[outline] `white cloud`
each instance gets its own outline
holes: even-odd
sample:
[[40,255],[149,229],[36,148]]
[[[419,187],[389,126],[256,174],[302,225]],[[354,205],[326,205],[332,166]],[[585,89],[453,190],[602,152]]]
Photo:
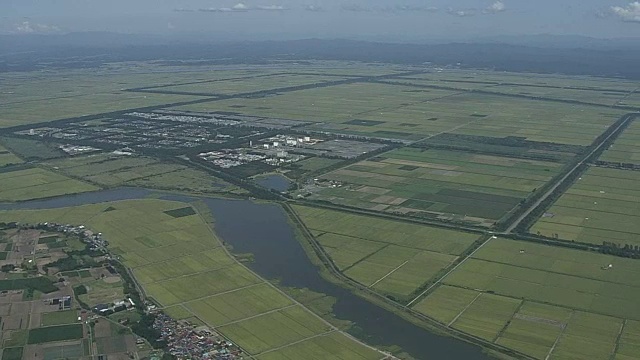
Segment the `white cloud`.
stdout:
[[611,9],[612,13],[617,16],[624,21],[631,22],[640,22],[640,1],[630,2],[627,7],[616,6],[612,6]]
[[47,33],[52,33],[59,32],[60,28],[54,25],[43,24],[37,23],[32,23],[26,20],[21,23],[16,24],[14,27],[14,32],[18,33],[27,34],[31,34],[38,33],[42,34]]
[[488,13],[497,13],[502,12],[506,10],[506,7],[503,1],[499,0],[496,1],[488,7],[487,7],[485,11]]
[[201,12],[245,12],[251,10],[248,6],[243,3],[238,3],[232,7],[210,8],[204,8],[198,10]]
[[447,13],[454,16],[463,17],[475,16],[477,12],[476,9],[459,9],[447,8]]
[[358,12],[370,12],[371,10],[371,8],[362,6],[357,4],[346,4],[341,7],[343,11]]
[[306,5],[304,8],[305,10],[313,12],[319,12],[323,11],[323,8],[321,6],[317,5]]
[[270,11],[282,11],[287,10],[289,9],[281,5],[264,5],[263,6],[259,6],[255,9],[261,10]]
[[249,7],[243,3],[238,3],[231,8],[235,11],[248,11],[249,9]]
[[174,30],[176,28],[174,24],[170,22],[167,24],[167,28],[170,30]]

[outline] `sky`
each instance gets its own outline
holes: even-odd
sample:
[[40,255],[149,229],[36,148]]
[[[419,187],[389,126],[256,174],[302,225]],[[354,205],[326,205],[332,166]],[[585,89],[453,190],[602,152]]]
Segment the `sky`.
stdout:
[[0,0],[0,34],[40,33],[44,34],[89,31],[104,31],[124,33],[188,35],[218,39],[242,39],[344,38],[377,40],[450,40],[521,35],[549,34],[554,35],[578,35],[601,38],[640,37],[640,1],[618,0],[364,0],[341,1],[334,0]]

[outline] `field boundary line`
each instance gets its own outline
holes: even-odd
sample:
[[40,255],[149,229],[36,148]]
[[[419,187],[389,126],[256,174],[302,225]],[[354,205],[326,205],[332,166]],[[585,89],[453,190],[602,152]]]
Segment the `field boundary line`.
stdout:
[[557,345],[563,336],[573,317],[576,311],[574,309],[566,322],[566,324],[563,328],[560,334],[559,334],[551,348],[549,350],[544,360],[549,360],[551,356]]
[[407,260],[403,263],[394,269],[392,270],[381,278],[369,286],[370,288],[374,286],[401,268],[405,265],[411,260],[414,258],[410,258],[412,259]]
[[493,340],[493,343],[498,343],[496,342],[500,339],[511,323],[516,315],[517,315],[523,306],[526,300],[522,299],[521,300],[518,306],[515,310],[514,312],[504,325],[500,331],[498,333]]
[[[594,281],[599,281],[599,282],[616,284],[634,288],[640,287],[640,285],[632,285],[618,282],[614,281],[607,281],[600,279],[593,278],[581,276],[565,273],[554,271],[550,271],[542,269],[525,266],[520,266],[508,263],[497,261],[490,260],[479,258],[474,258],[474,260],[481,261],[520,268],[525,269],[538,271],[551,274],[555,274],[560,275],[582,279]],[[503,276],[495,276],[496,278],[509,279],[509,277]],[[529,283],[536,284],[540,283],[531,282]],[[524,281],[523,279],[518,281]],[[591,312],[591,310],[588,311]]]
[[163,307],[166,308],[179,305],[184,307],[185,304],[189,304],[190,303],[207,299],[239,291],[249,288],[255,287],[263,284],[261,283],[257,283],[253,284],[234,289],[215,294],[202,297],[170,305],[171,306],[167,306]]
[[215,328],[219,328],[231,325],[238,323],[267,315],[274,313],[294,307],[299,306],[296,304],[291,304],[284,307],[274,309],[258,314],[252,316],[237,320],[232,321],[215,327]]
[[[201,251],[197,251],[199,252],[188,253],[183,255],[177,256],[173,258],[162,260],[155,262],[151,262],[146,264],[133,267],[130,268],[133,270],[137,270],[146,267],[164,263],[191,256],[196,255],[201,253]],[[172,244],[158,247],[154,248],[155,249],[161,249],[179,244],[179,242],[177,242]],[[206,248],[208,249],[204,251],[207,251],[214,250],[219,248],[222,246],[218,246],[219,247],[210,248]],[[163,280],[158,280],[161,281]]]
[[463,264],[477,252],[493,239],[497,239],[497,236],[491,236],[487,239],[472,252],[461,260],[460,262],[434,282],[433,284],[426,288],[423,292],[418,295],[410,302],[405,307],[409,307],[419,299],[425,294],[433,288],[441,283],[441,281]]
[[[383,240],[366,239],[349,235],[334,232],[321,230],[325,232],[321,235],[316,237],[316,239],[324,235],[328,234],[342,236],[361,241],[371,242],[379,244],[383,244],[387,246],[395,246],[407,249],[436,254],[449,255],[455,257],[460,255],[453,254],[427,249],[410,246],[403,244],[381,241]],[[349,267],[344,269],[344,271],[353,266],[357,263],[357,262]],[[358,216],[368,216],[364,215],[356,214]],[[321,231],[316,229],[310,229],[312,230]],[[375,251],[377,252],[383,248]],[[419,225],[420,224],[414,224]]]
[[191,276],[202,274],[204,273],[218,271],[224,269],[229,268],[237,264],[233,263],[232,263],[227,265],[226,265],[219,268],[211,268],[206,270],[200,271],[178,276],[165,279],[148,283],[149,284],[161,284],[165,282],[174,280]]
[[387,243],[379,249],[370,254],[369,254],[358,260],[351,265],[341,270],[343,273],[358,265],[381,251],[391,246],[393,244]]
[[279,347],[267,350],[260,353],[255,354],[255,356],[260,356],[269,353],[277,351],[297,344],[303,342],[319,337],[326,336],[334,332],[337,332],[337,330],[332,330],[325,332],[308,337],[288,344],[283,345]]
[[620,345],[620,341],[624,330],[627,324],[627,319],[623,319],[623,320],[616,338],[612,353],[610,356],[610,360],[614,360]]
[[449,327],[458,320],[458,319],[468,308],[472,306],[475,302],[483,293],[484,292],[479,292],[474,299],[457,314],[454,319],[450,321],[447,325],[447,327]]

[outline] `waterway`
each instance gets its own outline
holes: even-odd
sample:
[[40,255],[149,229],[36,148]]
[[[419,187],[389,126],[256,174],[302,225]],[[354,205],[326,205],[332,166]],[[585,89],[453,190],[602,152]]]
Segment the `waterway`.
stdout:
[[279,174],[271,174],[269,175],[256,177],[255,182],[259,185],[269,189],[275,190],[280,192],[284,192],[288,190],[291,185],[291,181],[285,177]]
[[[205,202],[214,216],[216,233],[239,253],[252,253],[255,257],[255,261],[247,265],[266,279],[278,279],[280,284],[288,287],[305,288],[334,297],[336,301],[333,312],[337,318],[353,322],[360,330],[358,334],[368,343],[378,346],[396,345],[417,359],[484,360],[490,359],[479,347],[454,338],[434,334],[394,314],[355,295],[351,292],[326,280],[319,275],[319,269],[311,263],[299,242],[284,210],[276,204],[257,203],[245,200],[232,200],[212,198],[199,198]],[[123,188],[42,200],[11,204],[0,204],[0,210],[25,209],[47,209],[121,200],[144,198],[157,193],[148,190]],[[164,194],[162,199],[181,201],[190,201],[196,198]]]

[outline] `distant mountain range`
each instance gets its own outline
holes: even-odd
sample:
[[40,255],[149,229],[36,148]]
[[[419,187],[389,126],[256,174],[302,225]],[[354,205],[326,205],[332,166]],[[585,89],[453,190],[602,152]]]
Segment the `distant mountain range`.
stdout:
[[605,40],[576,36],[552,36],[548,35],[496,37],[446,43],[435,41],[420,43],[398,43],[343,40],[312,39],[281,41],[248,41],[226,42],[205,39],[201,36],[174,36],[132,35],[97,32],[57,35],[0,35],[0,71],[23,71],[44,67],[93,67],[114,61],[150,60],[181,61],[184,65],[191,61],[214,64],[268,63],[274,60],[303,60],[318,59],[417,64],[430,63],[444,65],[458,64],[463,67],[525,72],[579,74],[602,76],[617,76],[640,80],[640,38],[609,39]]

